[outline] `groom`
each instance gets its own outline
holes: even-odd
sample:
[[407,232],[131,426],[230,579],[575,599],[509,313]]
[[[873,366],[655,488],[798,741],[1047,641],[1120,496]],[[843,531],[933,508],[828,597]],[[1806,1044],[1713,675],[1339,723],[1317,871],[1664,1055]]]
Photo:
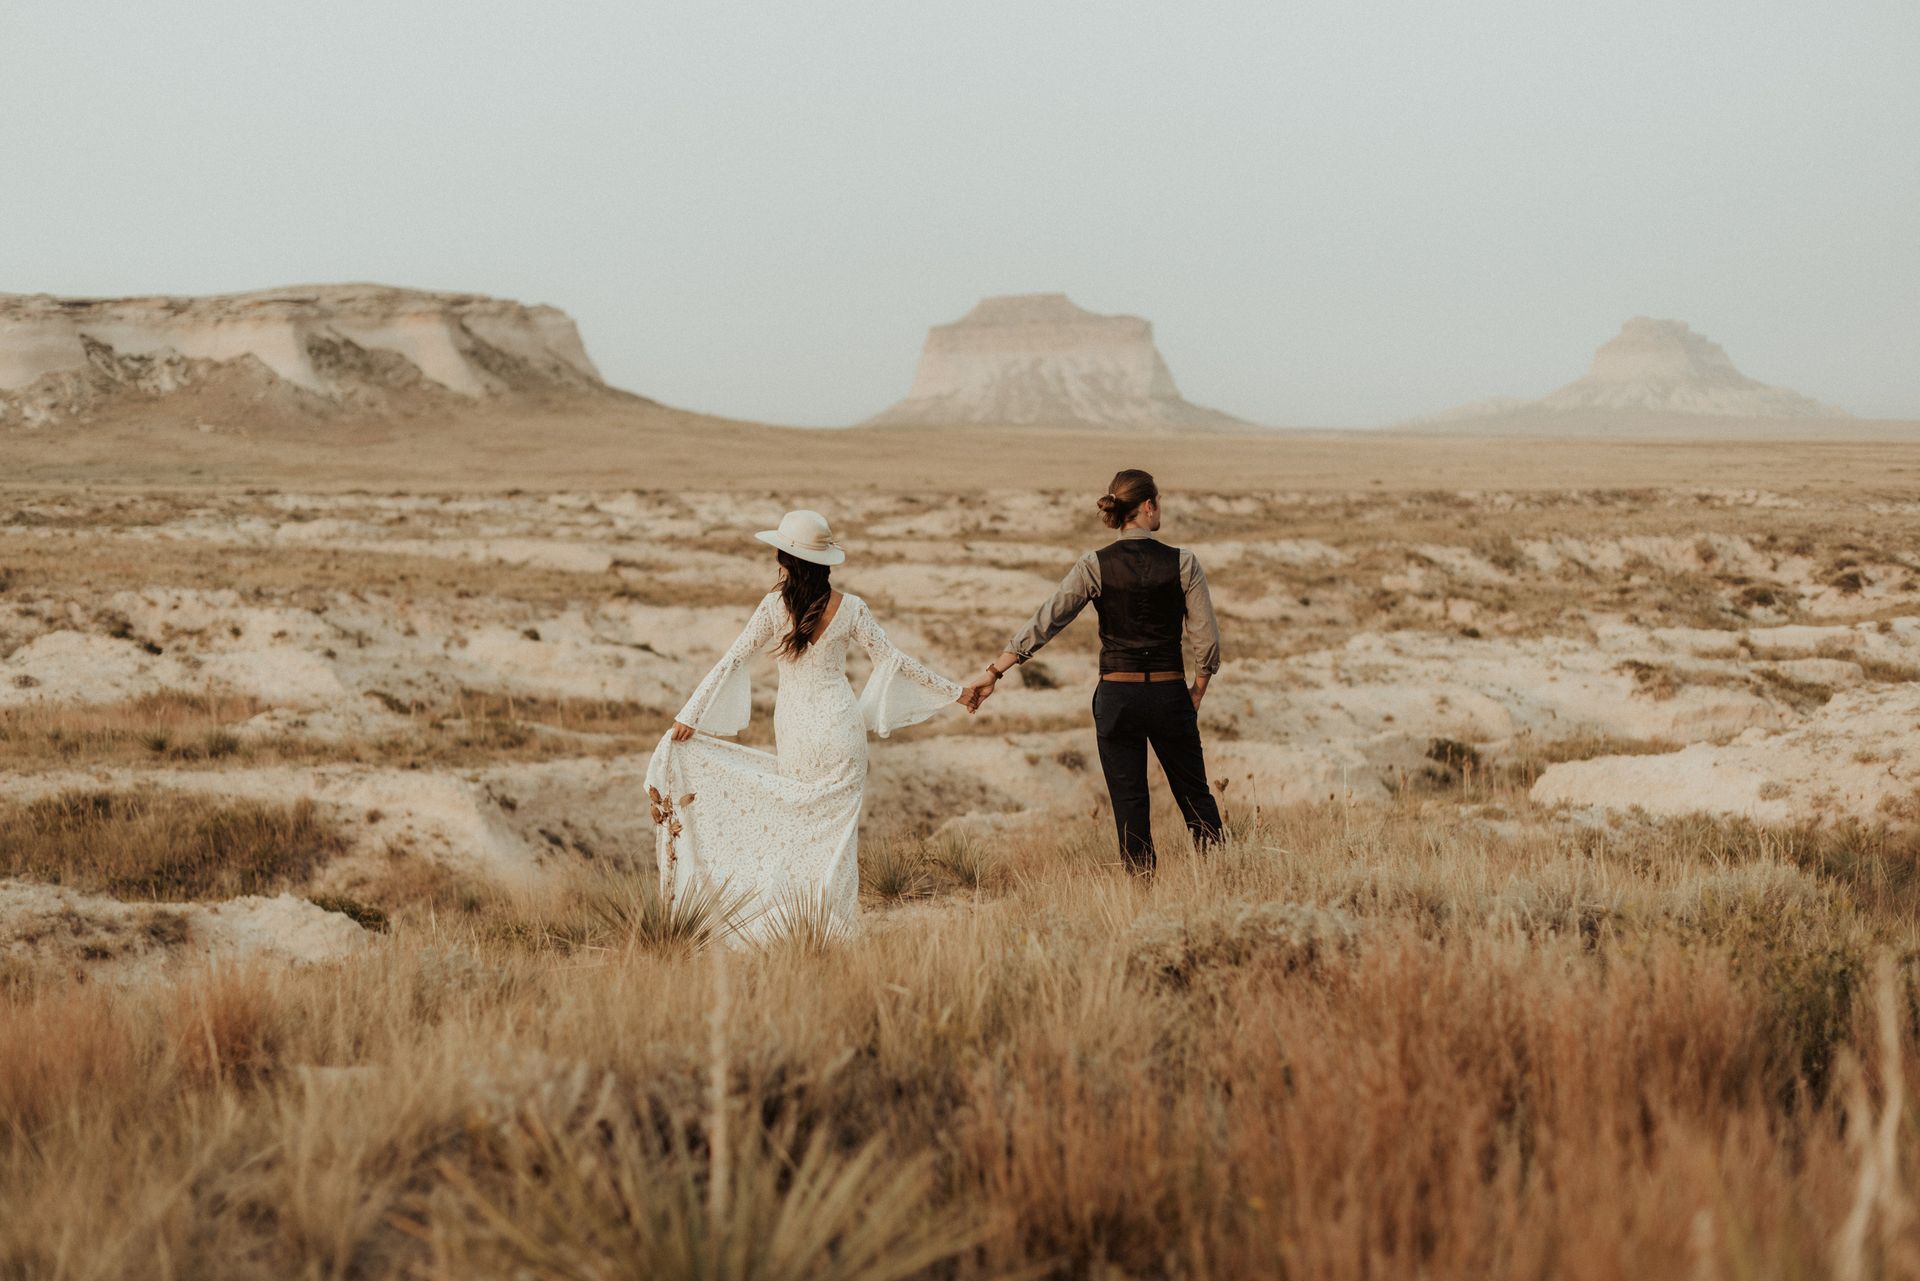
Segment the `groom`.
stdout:
[[[1155,867],[1146,748],[1154,748],[1195,844],[1203,847],[1220,839],[1221,820],[1206,774],[1196,715],[1219,662],[1219,633],[1204,575],[1191,552],[1166,545],[1153,536],[1162,526],[1158,490],[1150,473],[1131,469],[1120,471],[1099,503],[1104,523],[1119,532],[1118,540],[1081,558],[1053,594],[999,656],[966,686],[961,700],[972,710],[992,694],[1000,678],[1051,640],[1092,601],[1100,618],[1100,680],[1092,702],[1098,749],[1112,805],[1121,853],[1129,870],[1149,876]],[[1190,690],[1184,680],[1183,637],[1194,652],[1196,671]]]

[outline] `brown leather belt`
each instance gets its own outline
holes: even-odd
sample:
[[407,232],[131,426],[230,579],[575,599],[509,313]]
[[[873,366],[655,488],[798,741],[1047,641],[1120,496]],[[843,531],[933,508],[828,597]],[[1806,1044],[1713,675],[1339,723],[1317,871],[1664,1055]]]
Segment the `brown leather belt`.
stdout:
[[1184,681],[1184,673],[1179,671],[1163,671],[1159,672],[1108,672],[1101,675],[1103,681],[1134,683]]

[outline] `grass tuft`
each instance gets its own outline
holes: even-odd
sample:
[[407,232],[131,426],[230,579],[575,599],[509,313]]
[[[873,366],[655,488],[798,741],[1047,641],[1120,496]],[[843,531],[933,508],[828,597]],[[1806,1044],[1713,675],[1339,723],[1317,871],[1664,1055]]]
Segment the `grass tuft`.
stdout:
[[931,1156],[893,1157],[879,1140],[839,1151],[821,1133],[796,1151],[759,1134],[748,1135],[717,1175],[703,1154],[679,1142],[662,1149],[653,1131],[619,1110],[573,1121],[523,1115],[494,1145],[503,1176],[482,1183],[451,1164],[442,1167],[454,1195],[440,1199],[423,1231],[432,1257],[431,1276],[647,1277],[667,1281],[737,1278],[741,1281],[901,1281],[935,1274],[977,1246],[985,1234],[966,1214],[938,1203]]
[[656,877],[649,873],[626,875],[607,873],[592,878],[576,892],[577,919],[586,923],[595,939],[603,939],[616,948],[678,954],[697,952],[734,934],[748,922],[747,897],[718,884],[704,881],[681,887],[669,902],[662,894]]
[[932,891],[926,854],[921,846],[911,840],[889,839],[864,844],[860,851],[860,873],[862,890],[868,895],[883,902],[899,902],[923,896]]
[[996,881],[1000,868],[999,862],[991,850],[978,838],[965,832],[949,832],[936,840],[927,852],[927,861],[960,888],[968,890],[981,890]]
[[824,891],[817,892],[790,889],[777,898],[769,911],[765,939],[770,946],[816,956],[825,954],[832,945],[848,936],[848,926],[836,914],[832,901]]

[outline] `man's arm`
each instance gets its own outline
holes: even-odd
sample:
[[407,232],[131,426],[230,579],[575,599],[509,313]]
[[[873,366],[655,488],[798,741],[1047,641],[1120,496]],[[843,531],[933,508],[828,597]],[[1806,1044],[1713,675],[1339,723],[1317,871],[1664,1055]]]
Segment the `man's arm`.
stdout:
[[990,694],[997,680],[1013,667],[1026,661],[1068,625],[1100,591],[1098,553],[1090,552],[1083,556],[1027,623],[1013,638],[1006,649],[989,664],[987,670],[968,682],[963,700],[973,709]]
[[1048,599],[1044,601],[1026,625],[1013,637],[1002,657],[1011,655],[1014,662],[1024,662],[1065,628],[1099,592],[1099,565],[1097,553],[1089,552],[1080,558]]
[[1220,666],[1220,633],[1203,570],[1191,552],[1183,548],[1180,553],[1180,572],[1186,607],[1184,630],[1187,647],[1194,656],[1196,673],[1192,691],[1193,704],[1198,707],[1213,676]]

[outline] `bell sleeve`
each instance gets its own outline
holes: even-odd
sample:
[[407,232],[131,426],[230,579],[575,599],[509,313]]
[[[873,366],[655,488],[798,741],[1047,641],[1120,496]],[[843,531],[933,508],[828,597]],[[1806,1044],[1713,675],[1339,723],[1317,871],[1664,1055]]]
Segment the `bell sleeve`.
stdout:
[[930,670],[895,647],[864,604],[847,601],[857,610],[851,621],[852,635],[873,661],[873,669],[858,701],[866,729],[883,738],[894,730],[922,722],[946,706],[957,702],[963,687]]
[[778,594],[771,593],[762,600],[742,632],[695,690],[675,719],[702,732],[718,736],[736,735],[749,722],[751,710],[751,681],[748,665],[750,658],[777,635],[782,604]]

